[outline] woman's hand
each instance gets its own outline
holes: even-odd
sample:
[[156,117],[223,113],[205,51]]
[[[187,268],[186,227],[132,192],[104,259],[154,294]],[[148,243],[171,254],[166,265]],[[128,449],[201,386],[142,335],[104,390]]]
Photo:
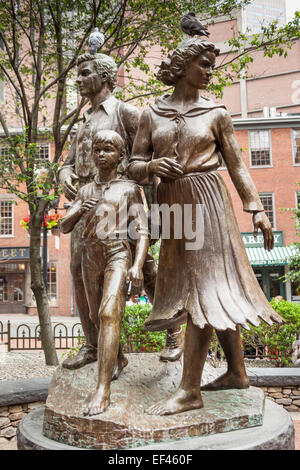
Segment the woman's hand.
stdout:
[[133,265],[128,271],[126,280],[127,284],[132,283],[131,289],[131,293],[134,294],[138,293],[142,290],[143,286],[143,279],[144,281],[143,274],[142,269],[141,269],[137,266]]
[[162,177],[171,179],[175,179],[183,175],[183,169],[182,165],[175,160],[171,158],[163,157],[164,158],[155,159],[150,162],[148,168],[150,176],[155,175]]
[[260,228],[263,234],[264,240],[264,248],[269,251],[273,248],[274,244],[274,240],[272,228],[271,224],[269,220],[264,211],[260,212],[253,213],[253,223],[254,231],[253,229],[254,237],[256,237],[258,233],[258,229]]

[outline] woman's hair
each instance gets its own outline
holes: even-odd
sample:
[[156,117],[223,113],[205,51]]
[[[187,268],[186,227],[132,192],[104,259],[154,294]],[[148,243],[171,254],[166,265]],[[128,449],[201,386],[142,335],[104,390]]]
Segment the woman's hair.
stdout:
[[97,73],[104,82],[107,82],[109,87],[111,91],[115,88],[117,80],[117,76],[118,70],[117,66],[114,60],[108,55],[99,53],[95,54],[85,53],[80,56],[77,60],[77,65],[81,64],[81,63],[90,61],[94,63],[95,69]]
[[174,52],[169,54],[167,58],[161,62],[158,73],[156,75],[157,79],[167,85],[175,85],[179,78],[183,76],[185,70],[192,60],[193,60],[204,52],[212,52],[218,57],[220,50],[216,48],[214,44],[205,40],[198,38],[188,38],[181,43],[175,50]]

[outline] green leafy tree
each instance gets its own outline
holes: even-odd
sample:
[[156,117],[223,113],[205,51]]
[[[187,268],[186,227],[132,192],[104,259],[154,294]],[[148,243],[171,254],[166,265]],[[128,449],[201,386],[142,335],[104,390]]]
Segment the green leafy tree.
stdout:
[[[53,340],[47,294],[43,279],[40,255],[41,230],[45,210],[49,203],[57,198],[56,174],[63,150],[67,147],[71,130],[78,120],[85,101],[70,110],[67,104],[68,90],[74,80],[76,60],[86,47],[86,41],[95,25],[105,34],[105,41],[102,51],[114,57],[118,64],[121,77],[126,75],[126,92],[119,91],[119,96],[128,100],[145,98],[165,91],[163,85],[156,80],[147,60],[148,53],[152,46],[158,46],[162,55],[175,48],[183,37],[179,27],[179,19],[183,13],[192,10],[199,14],[205,24],[213,24],[217,16],[233,14],[236,7],[248,4],[250,0],[213,0],[207,1],[169,0],[63,0],[0,0],[0,74],[6,85],[7,95],[11,98],[4,106],[0,106],[0,121],[10,153],[8,158],[2,158],[0,165],[0,187],[14,194],[27,203],[30,215],[30,264],[32,280],[31,286],[36,299],[41,329],[41,336],[47,365],[57,364],[57,357]],[[300,37],[299,13],[294,20],[281,29],[275,22],[260,35],[237,34],[228,44],[230,48],[228,59],[216,69],[214,82],[210,90],[221,96],[224,86],[229,85],[236,76],[246,76],[249,64],[253,61],[252,51],[261,50],[270,57],[276,54],[286,55],[294,40]],[[52,137],[55,151],[52,160],[43,164],[43,171],[37,171],[40,139]],[[137,70],[142,72],[141,78],[137,78]]]

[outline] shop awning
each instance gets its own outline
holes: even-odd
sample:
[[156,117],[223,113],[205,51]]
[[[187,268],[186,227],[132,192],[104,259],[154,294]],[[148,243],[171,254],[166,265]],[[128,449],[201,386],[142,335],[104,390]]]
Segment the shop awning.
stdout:
[[295,247],[291,246],[283,246],[281,247],[274,247],[271,251],[267,251],[263,248],[259,247],[249,248],[247,247],[246,249],[250,263],[254,266],[282,265],[288,265],[290,257],[295,253]]

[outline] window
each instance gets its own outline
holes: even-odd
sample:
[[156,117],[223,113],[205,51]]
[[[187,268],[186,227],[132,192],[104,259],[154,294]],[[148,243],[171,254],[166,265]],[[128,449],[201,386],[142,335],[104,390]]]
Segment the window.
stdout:
[[269,130],[261,130],[257,131],[249,131],[249,137],[250,159],[250,166],[271,166],[272,162],[271,161],[270,136]]
[[275,220],[274,201],[273,193],[259,193],[259,196],[263,206],[266,214],[269,219],[273,229],[275,228]]
[[50,157],[49,152],[49,144],[38,145],[38,155],[35,159],[35,162],[34,162],[37,168],[40,169],[47,166],[48,165],[46,165],[49,160]]
[[[300,210],[300,191],[296,191],[295,193],[295,197],[296,201],[295,202],[295,206],[298,211]],[[300,221],[298,217],[296,220],[296,228],[298,232],[300,229]]]
[[0,152],[1,162],[2,160],[4,161],[8,161],[9,159],[9,148],[7,147],[2,147],[0,148]]
[[48,291],[48,296],[49,302],[53,303],[57,303],[57,278],[56,263],[54,262],[49,262],[48,265],[47,275]]
[[300,165],[300,130],[294,130],[292,131],[293,137],[293,164],[296,165]]
[[9,172],[10,163],[11,161],[8,147],[0,147],[0,163],[1,171],[8,172]]
[[12,201],[0,201],[0,235],[1,237],[12,236],[13,234],[13,205]]

